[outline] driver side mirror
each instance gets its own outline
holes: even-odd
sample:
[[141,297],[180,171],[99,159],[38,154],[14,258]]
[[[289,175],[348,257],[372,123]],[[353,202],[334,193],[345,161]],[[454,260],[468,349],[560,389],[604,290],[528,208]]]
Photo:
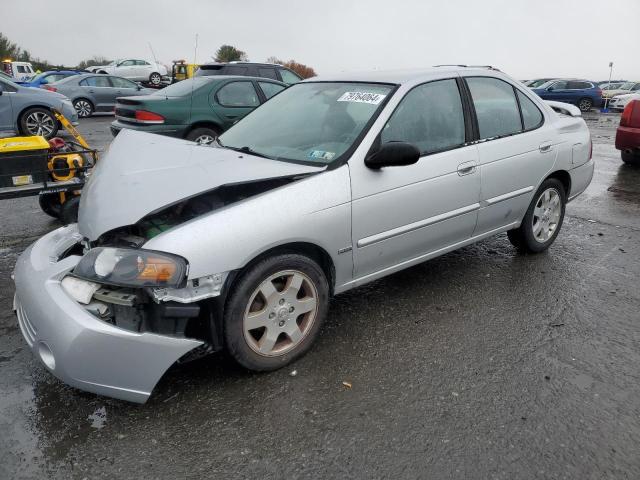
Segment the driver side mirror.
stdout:
[[378,150],[367,156],[365,160],[365,165],[372,169],[378,169],[383,167],[400,166],[404,166],[414,164],[419,160],[421,152],[415,145],[406,142],[392,141],[383,144]]

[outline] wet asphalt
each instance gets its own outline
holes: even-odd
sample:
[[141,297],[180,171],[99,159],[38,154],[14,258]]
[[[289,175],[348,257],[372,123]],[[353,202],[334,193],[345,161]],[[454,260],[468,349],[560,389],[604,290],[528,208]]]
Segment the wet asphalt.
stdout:
[[[589,190],[569,205],[562,231],[550,251],[540,255],[519,255],[502,235],[417,266],[335,298],[320,338],[309,354],[290,367],[268,374],[247,373],[220,354],[169,370],[146,405],[136,405],[81,392],[60,383],[35,360],[21,337],[12,309],[13,286],[9,276],[18,255],[30,242],[58,225],[41,212],[33,198],[0,202],[0,479],[68,479],[275,478],[640,479],[640,170],[623,165],[613,145],[618,115],[587,114],[594,141],[595,175]],[[92,145],[104,149],[110,140],[108,116],[82,121],[80,128]]]

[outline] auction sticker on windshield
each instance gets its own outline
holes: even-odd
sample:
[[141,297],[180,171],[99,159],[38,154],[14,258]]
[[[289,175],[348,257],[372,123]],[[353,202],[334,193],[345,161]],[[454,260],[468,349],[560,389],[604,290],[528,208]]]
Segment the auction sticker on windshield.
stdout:
[[341,102],[352,102],[365,103],[377,105],[386,97],[386,95],[374,93],[366,92],[346,92],[336,101]]

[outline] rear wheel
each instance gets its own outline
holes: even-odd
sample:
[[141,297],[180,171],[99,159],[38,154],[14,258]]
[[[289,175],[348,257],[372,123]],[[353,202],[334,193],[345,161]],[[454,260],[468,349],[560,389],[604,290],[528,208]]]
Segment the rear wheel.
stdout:
[[521,251],[536,253],[544,251],[553,243],[560,231],[563,221],[566,203],[566,193],[561,182],[553,177],[545,180],[534,196],[519,228],[507,232],[510,242]]
[[87,99],[82,98],[74,101],[73,104],[77,112],[79,118],[85,118],[91,116],[94,110],[93,104]]
[[149,80],[150,84],[154,86],[159,86],[161,83],[162,78],[160,74],[156,72],[155,72],[150,75]]
[[21,115],[20,122],[21,132],[24,134],[33,136],[38,135],[49,139],[55,136],[58,130],[58,122],[50,111],[41,107],[36,107],[27,110]]
[[312,260],[299,254],[283,254],[260,261],[241,276],[235,285],[225,308],[224,319],[224,336],[229,353],[241,365],[254,371],[269,371],[281,368],[307,352],[317,337],[328,308],[329,287],[324,271]]
[[621,153],[621,157],[624,163],[635,166],[640,166],[640,153],[635,153],[628,151],[622,151]]
[[585,97],[585,98],[580,99],[578,103],[578,107],[582,112],[586,112],[590,111],[593,106],[593,100]]
[[200,127],[194,129],[187,134],[186,139],[192,141],[193,141],[199,144],[210,144],[214,142],[217,138],[219,136],[219,132],[215,129],[210,127]]

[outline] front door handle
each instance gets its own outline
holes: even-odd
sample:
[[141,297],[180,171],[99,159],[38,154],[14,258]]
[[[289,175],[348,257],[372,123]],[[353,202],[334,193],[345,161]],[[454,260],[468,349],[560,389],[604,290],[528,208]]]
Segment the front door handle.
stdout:
[[553,143],[551,142],[545,142],[541,144],[540,143],[539,150],[542,153],[547,153],[552,151]]
[[462,176],[471,174],[475,172],[476,170],[477,165],[475,161],[469,161],[471,162],[466,162],[459,164],[457,169],[458,175]]

